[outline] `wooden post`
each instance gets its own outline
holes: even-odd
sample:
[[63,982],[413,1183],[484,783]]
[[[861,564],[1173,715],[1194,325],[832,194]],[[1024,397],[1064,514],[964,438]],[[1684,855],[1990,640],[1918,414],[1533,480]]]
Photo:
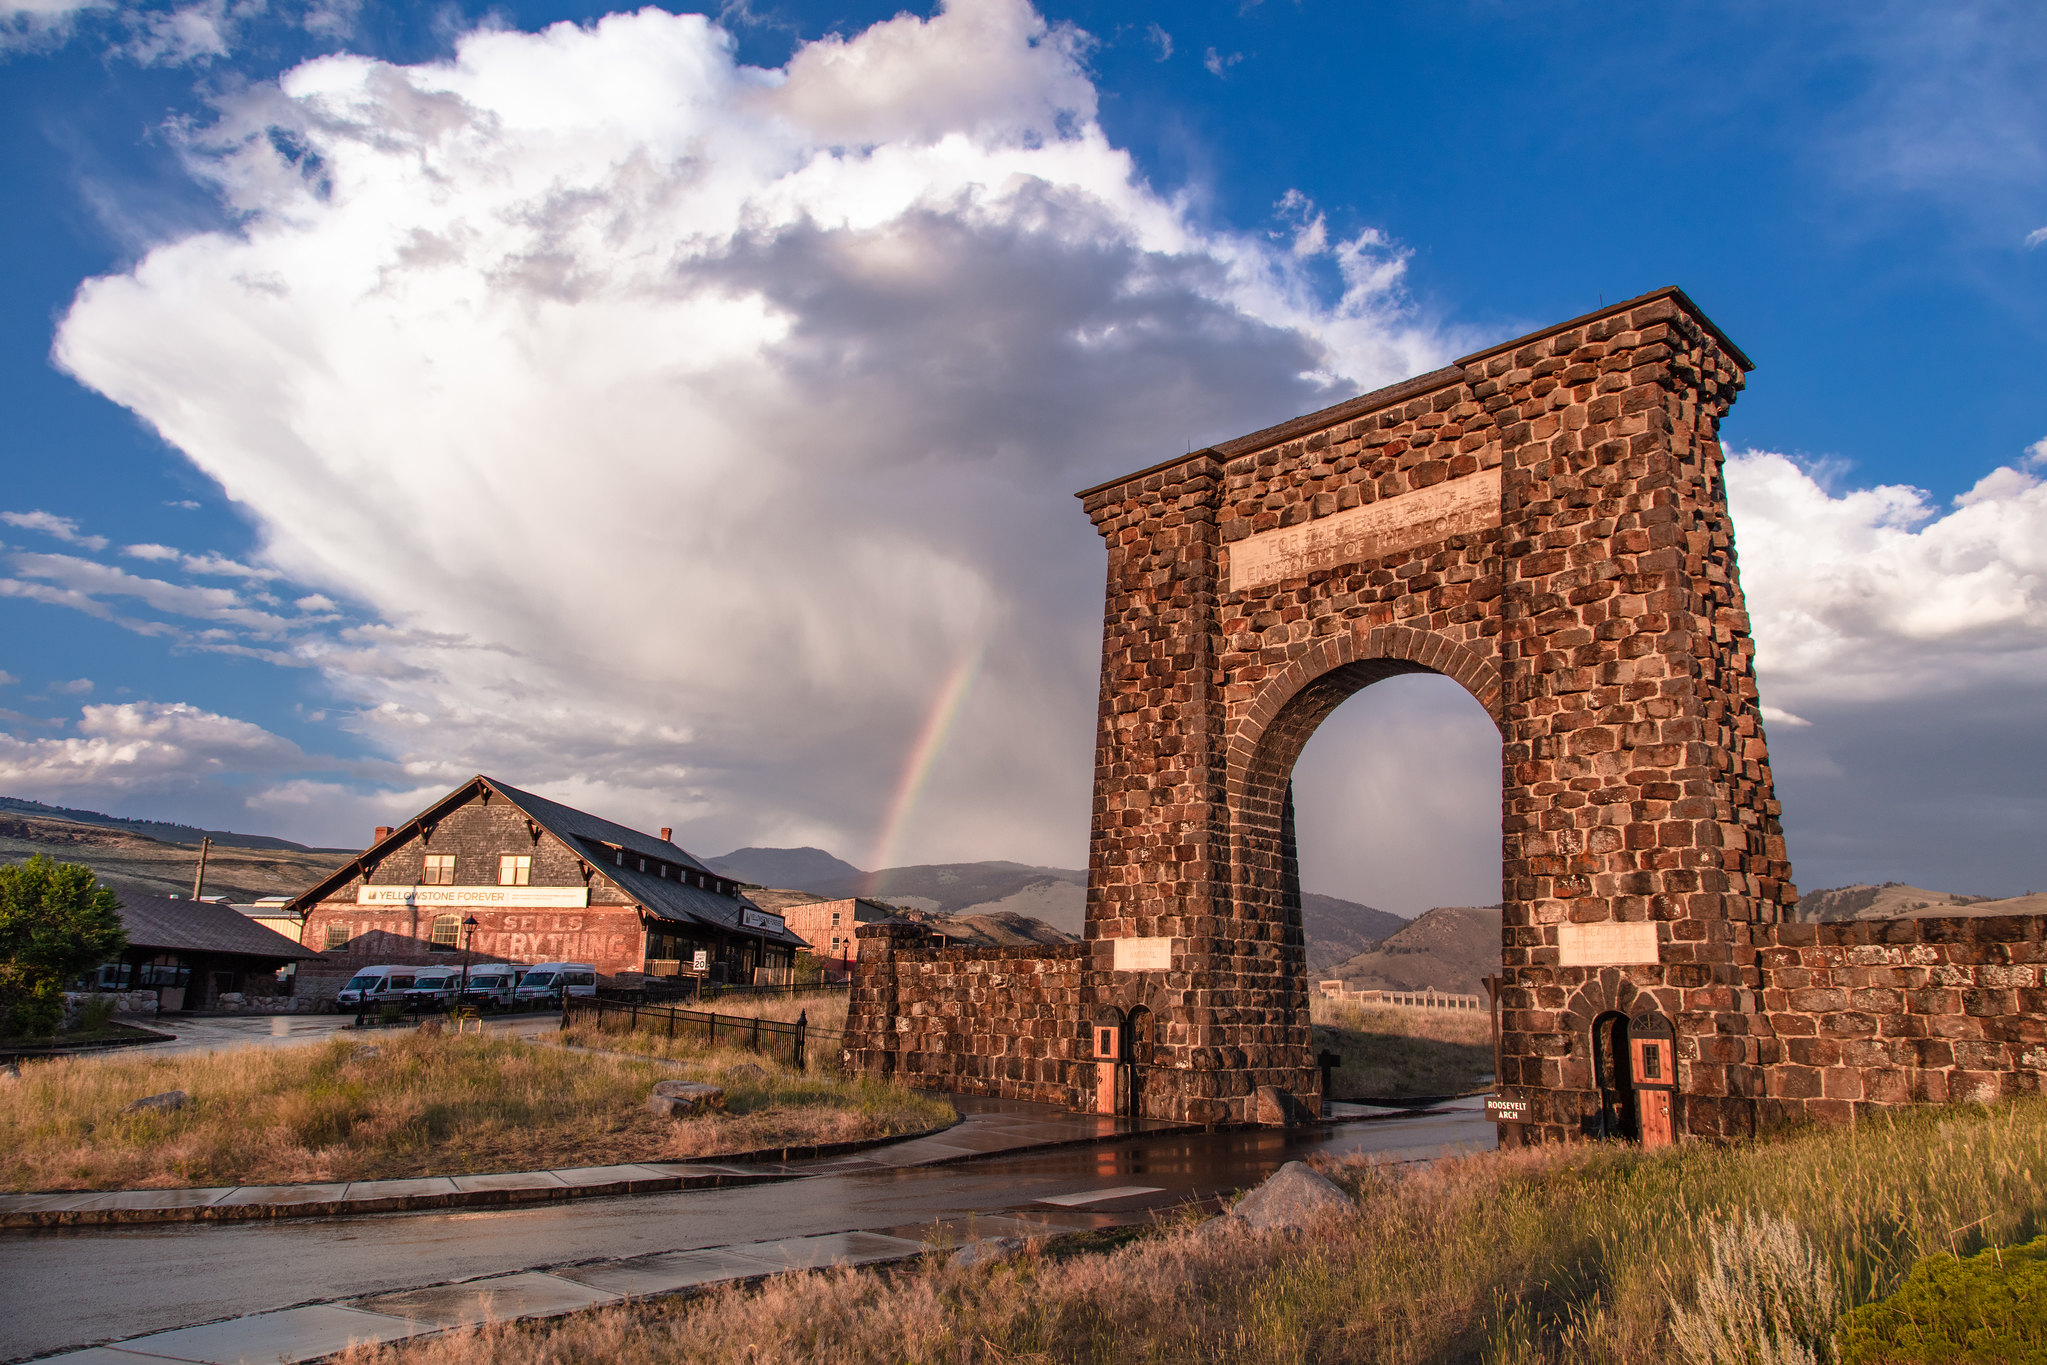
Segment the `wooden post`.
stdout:
[[202,896],[208,857],[211,845],[210,836],[202,836],[197,865],[193,884],[192,899],[197,902]]

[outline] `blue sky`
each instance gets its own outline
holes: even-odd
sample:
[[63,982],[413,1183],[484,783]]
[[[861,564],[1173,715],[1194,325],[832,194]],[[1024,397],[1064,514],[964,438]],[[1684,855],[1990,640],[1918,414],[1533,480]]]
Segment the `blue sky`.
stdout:
[[[1680,283],[1759,364],[1725,429],[1795,864],[1806,887],[1891,878],[1996,895],[2045,886],[2047,591],[2040,473],[2047,434],[2047,22],[2035,6],[1715,6],[1238,4],[1155,6],[962,0],[949,12],[754,0],[701,24],[566,6],[197,3],[157,7],[1,0],[0,400],[5,402],[0,789],[23,797],[347,843],[478,768],[717,850],[742,843],[815,843],[862,863],[899,807],[905,858],[1083,858],[1101,552],[1071,490],[1651,287]],[[1464,698],[1427,687],[1377,690],[1344,707],[1304,758],[1302,815],[1309,886],[1402,909],[1490,897],[1496,746]],[[906,761],[949,678],[987,658],[922,792],[894,802]],[[1075,364],[1074,336],[1122,337]]]

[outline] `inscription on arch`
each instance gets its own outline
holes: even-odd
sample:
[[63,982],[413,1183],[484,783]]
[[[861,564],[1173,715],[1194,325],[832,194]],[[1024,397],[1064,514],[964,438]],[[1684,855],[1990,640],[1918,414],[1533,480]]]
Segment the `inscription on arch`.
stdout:
[[1314,520],[1253,535],[1230,546],[1229,591],[1241,592],[1322,571],[1380,558],[1460,535],[1472,534],[1501,525],[1501,476],[1498,466],[1380,501],[1370,502]]

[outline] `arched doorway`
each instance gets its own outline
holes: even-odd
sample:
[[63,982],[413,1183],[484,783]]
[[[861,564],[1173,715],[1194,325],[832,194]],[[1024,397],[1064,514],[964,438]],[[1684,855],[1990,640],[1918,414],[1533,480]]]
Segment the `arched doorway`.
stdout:
[[1586,1125],[1589,1137],[1636,1139],[1640,1132],[1630,1049],[1630,1029],[1628,1016],[1615,1010],[1600,1013],[1593,1022],[1588,1042],[1599,1106]]

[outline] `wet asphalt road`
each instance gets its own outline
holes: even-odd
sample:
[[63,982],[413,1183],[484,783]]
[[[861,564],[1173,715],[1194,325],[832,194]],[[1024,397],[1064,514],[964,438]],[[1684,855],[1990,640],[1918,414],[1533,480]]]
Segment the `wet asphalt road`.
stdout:
[[876,1230],[980,1214],[1049,1208],[1035,1200],[1125,1186],[1156,1187],[1159,1192],[1079,1205],[1090,1211],[1122,1212],[1179,1206],[1249,1187],[1285,1161],[1319,1151],[1415,1159],[1494,1147],[1495,1131],[1475,1099],[1432,1113],[1294,1132],[1258,1130],[1130,1138],[1108,1145],[913,1169],[807,1177],[776,1184],[502,1209],[360,1216],[345,1219],[0,1232],[0,1361],[252,1312],[369,1293],[400,1290],[510,1271],[836,1231]]

